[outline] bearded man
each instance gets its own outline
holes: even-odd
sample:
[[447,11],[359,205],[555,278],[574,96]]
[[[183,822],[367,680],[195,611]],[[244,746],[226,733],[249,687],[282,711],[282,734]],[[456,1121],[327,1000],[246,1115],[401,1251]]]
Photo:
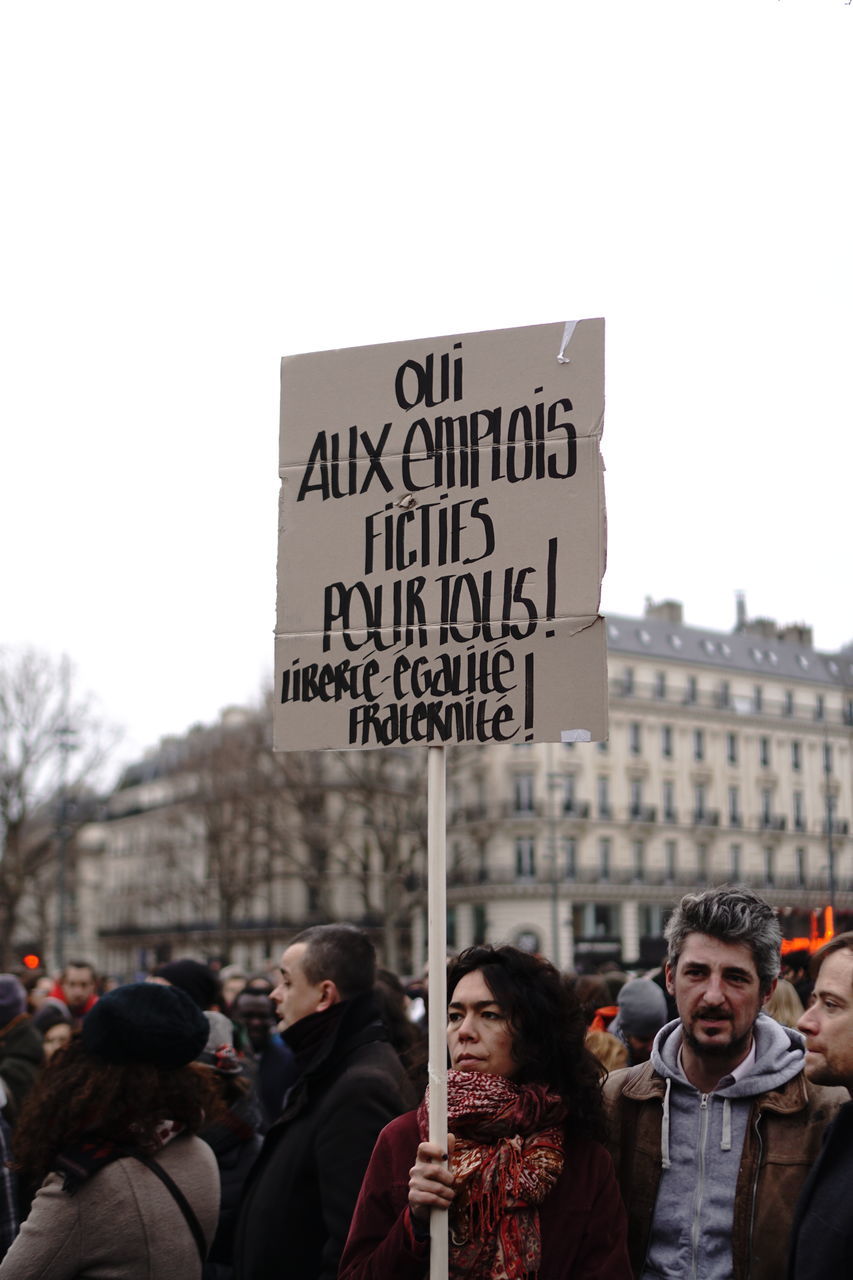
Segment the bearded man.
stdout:
[[761,1011],[776,985],[780,965],[781,933],[774,909],[749,889],[725,887],[684,896],[667,925],[667,988],[676,1001],[679,1017],[663,1026],[654,1039],[650,1061],[609,1075],[605,1087],[613,1156],[629,1218],[629,1251],[637,1280],[700,1274],[704,1280],[776,1280],[785,1273],[789,1230],[798,1196],[820,1150],[823,1131],[848,1097],[846,1090],[813,1084],[804,1073],[805,1053],[801,1034],[779,1025]]

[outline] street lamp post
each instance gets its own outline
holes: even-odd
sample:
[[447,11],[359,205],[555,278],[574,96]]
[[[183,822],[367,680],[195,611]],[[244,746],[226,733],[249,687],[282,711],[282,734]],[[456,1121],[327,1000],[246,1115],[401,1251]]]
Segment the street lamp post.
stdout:
[[833,921],[835,916],[835,852],[833,840],[833,830],[834,820],[833,816],[834,802],[831,787],[830,753],[828,747],[828,742],[825,738],[824,745],[824,765],[826,812],[826,820],[828,871],[828,891],[829,905],[832,910]]
[[57,834],[58,839],[57,914],[54,954],[57,971],[61,973],[65,963],[65,936],[67,928],[67,869],[69,836],[68,823],[68,756],[77,746],[77,732],[68,722],[69,670],[67,658],[63,662],[61,675],[63,707],[62,719],[55,731],[59,760],[59,796]]
[[559,875],[557,845],[557,816],[555,810],[556,802],[554,796],[558,788],[563,785],[561,776],[553,772],[553,744],[548,743],[548,760],[547,789],[549,794],[547,799],[551,863],[551,940],[552,962],[556,969],[560,970],[559,907]]

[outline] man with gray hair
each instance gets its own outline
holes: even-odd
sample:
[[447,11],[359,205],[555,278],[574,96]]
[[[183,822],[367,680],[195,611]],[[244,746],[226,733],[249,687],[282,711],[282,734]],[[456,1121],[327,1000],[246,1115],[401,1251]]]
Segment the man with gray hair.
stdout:
[[785,1270],[789,1227],[797,1197],[820,1148],[823,1131],[847,1097],[843,1090],[814,1085],[805,1078],[803,1038],[761,1013],[776,984],[780,965],[781,933],[775,911],[749,888],[728,886],[684,896],[667,924],[666,987],[675,1000],[680,1017],[660,1028],[647,1063],[610,1074],[604,1087],[613,1156],[629,1217],[629,1249],[636,1278],[701,1276],[705,1280],[776,1280]]

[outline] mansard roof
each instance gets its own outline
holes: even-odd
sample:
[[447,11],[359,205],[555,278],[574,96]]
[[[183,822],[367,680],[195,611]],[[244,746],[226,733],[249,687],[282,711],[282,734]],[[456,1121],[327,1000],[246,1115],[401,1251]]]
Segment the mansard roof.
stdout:
[[647,616],[640,618],[606,614],[608,649],[611,656],[634,657],[714,668],[720,671],[788,681],[802,681],[836,687],[853,685],[853,645],[835,653],[818,652],[808,643],[787,637],[781,639],[769,623],[749,624],[732,632],[722,632],[689,626],[663,618]]

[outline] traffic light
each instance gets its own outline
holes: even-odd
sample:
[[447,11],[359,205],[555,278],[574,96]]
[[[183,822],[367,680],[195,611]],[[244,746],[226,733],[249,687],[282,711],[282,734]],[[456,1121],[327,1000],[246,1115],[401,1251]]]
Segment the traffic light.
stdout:
[[33,971],[42,967],[42,958],[34,944],[30,944],[22,948],[20,955],[20,962],[25,969],[29,971]]

